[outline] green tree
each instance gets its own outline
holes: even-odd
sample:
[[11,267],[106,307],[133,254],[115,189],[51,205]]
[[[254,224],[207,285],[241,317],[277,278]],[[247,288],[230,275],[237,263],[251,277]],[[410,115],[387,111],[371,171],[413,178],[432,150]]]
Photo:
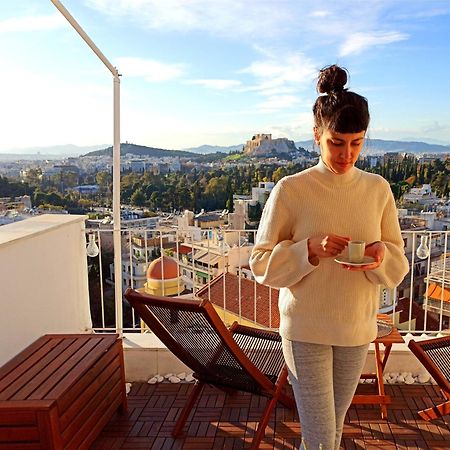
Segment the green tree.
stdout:
[[140,188],[135,191],[134,192],[131,196],[130,203],[134,206],[142,207],[145,206],[146,200],[147,200],[145,195],[141,189]]
[[439,198],[445,195],[445,193],[448,189],[449,178],[449,174],[447,172],[447,174],[443,171],[439,171],[433,175],[433,177],[431,181],[431,185],[432,189],[436,194]]
[[31,168],[27,170],[26,177],[25,177],[27,182],[32,186],[40,186],[42,181],[43,176],[41,168]]
[[287,171],[285,167],[281,166],[275,170],[272,175],[272,181],[276,183],[282,179],[283,177],[287,175]]
[[109,191],[109,187],[112,182],[112,176],[110,172],[106,171],[99,171],[95,176],[95,180],[97,185],[105,192]]
[[262,208],[260,203],[258,201],[255,206],[253,206],[249,205],[248,210],[248,215],[250,220],[253,221],[259,221],[261,217],[262,213]]
[[161,205],[159,199],[160,197],[158,192],[157,191],[153,191],[151,195],[149,201],[149,205],[151,209],[155,210],[159,209]]

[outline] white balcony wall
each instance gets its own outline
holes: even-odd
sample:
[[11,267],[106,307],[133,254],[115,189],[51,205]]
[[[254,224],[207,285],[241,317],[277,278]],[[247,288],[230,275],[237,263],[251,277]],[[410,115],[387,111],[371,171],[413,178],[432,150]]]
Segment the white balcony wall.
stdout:
[[0,366],[3,364],[41,335],[49,333],[79,333],[89,331],[92,327],[89,306],[88,277],[84,227],[85,216],[67,215],[44,215],[0,227],[0,284],[1,288],[0,341]]

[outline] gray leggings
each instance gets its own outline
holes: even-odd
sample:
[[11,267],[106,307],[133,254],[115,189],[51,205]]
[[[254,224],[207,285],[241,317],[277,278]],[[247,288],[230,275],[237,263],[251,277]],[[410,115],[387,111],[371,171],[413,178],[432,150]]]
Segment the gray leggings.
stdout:
[[321,443],[323,450],[339,450],[345,416],[350,405],[366,360],[368,348],[368,344],[354,347],[346,347],[314,344],[283,339],[283,351],[289,373],[289,377],[293,390],[298,410],[301,426],[302,442],[301,449],[318,450]]

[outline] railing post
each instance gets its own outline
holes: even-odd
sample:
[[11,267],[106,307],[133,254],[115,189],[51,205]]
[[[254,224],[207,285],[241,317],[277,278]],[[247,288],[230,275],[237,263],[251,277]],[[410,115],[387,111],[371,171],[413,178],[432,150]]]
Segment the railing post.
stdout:
[[115,295],[116,331],[121,337],[123,333],[123,319],[122,296],[122,266],[121,231],[120,200],[120,79],[116,69],[113,82],[114,88],[114,134],[113,157],[113,219],[114,223],[113,230],[114,254],[114,279]]

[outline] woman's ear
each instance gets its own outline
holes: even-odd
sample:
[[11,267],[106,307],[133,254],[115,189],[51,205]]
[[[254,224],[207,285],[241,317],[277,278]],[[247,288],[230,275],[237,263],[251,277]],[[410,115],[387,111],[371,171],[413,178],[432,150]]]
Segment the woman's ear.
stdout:
[[314,127],[313,130],[315,143],[318,145],[320,145],[320,135],[318,127]]

